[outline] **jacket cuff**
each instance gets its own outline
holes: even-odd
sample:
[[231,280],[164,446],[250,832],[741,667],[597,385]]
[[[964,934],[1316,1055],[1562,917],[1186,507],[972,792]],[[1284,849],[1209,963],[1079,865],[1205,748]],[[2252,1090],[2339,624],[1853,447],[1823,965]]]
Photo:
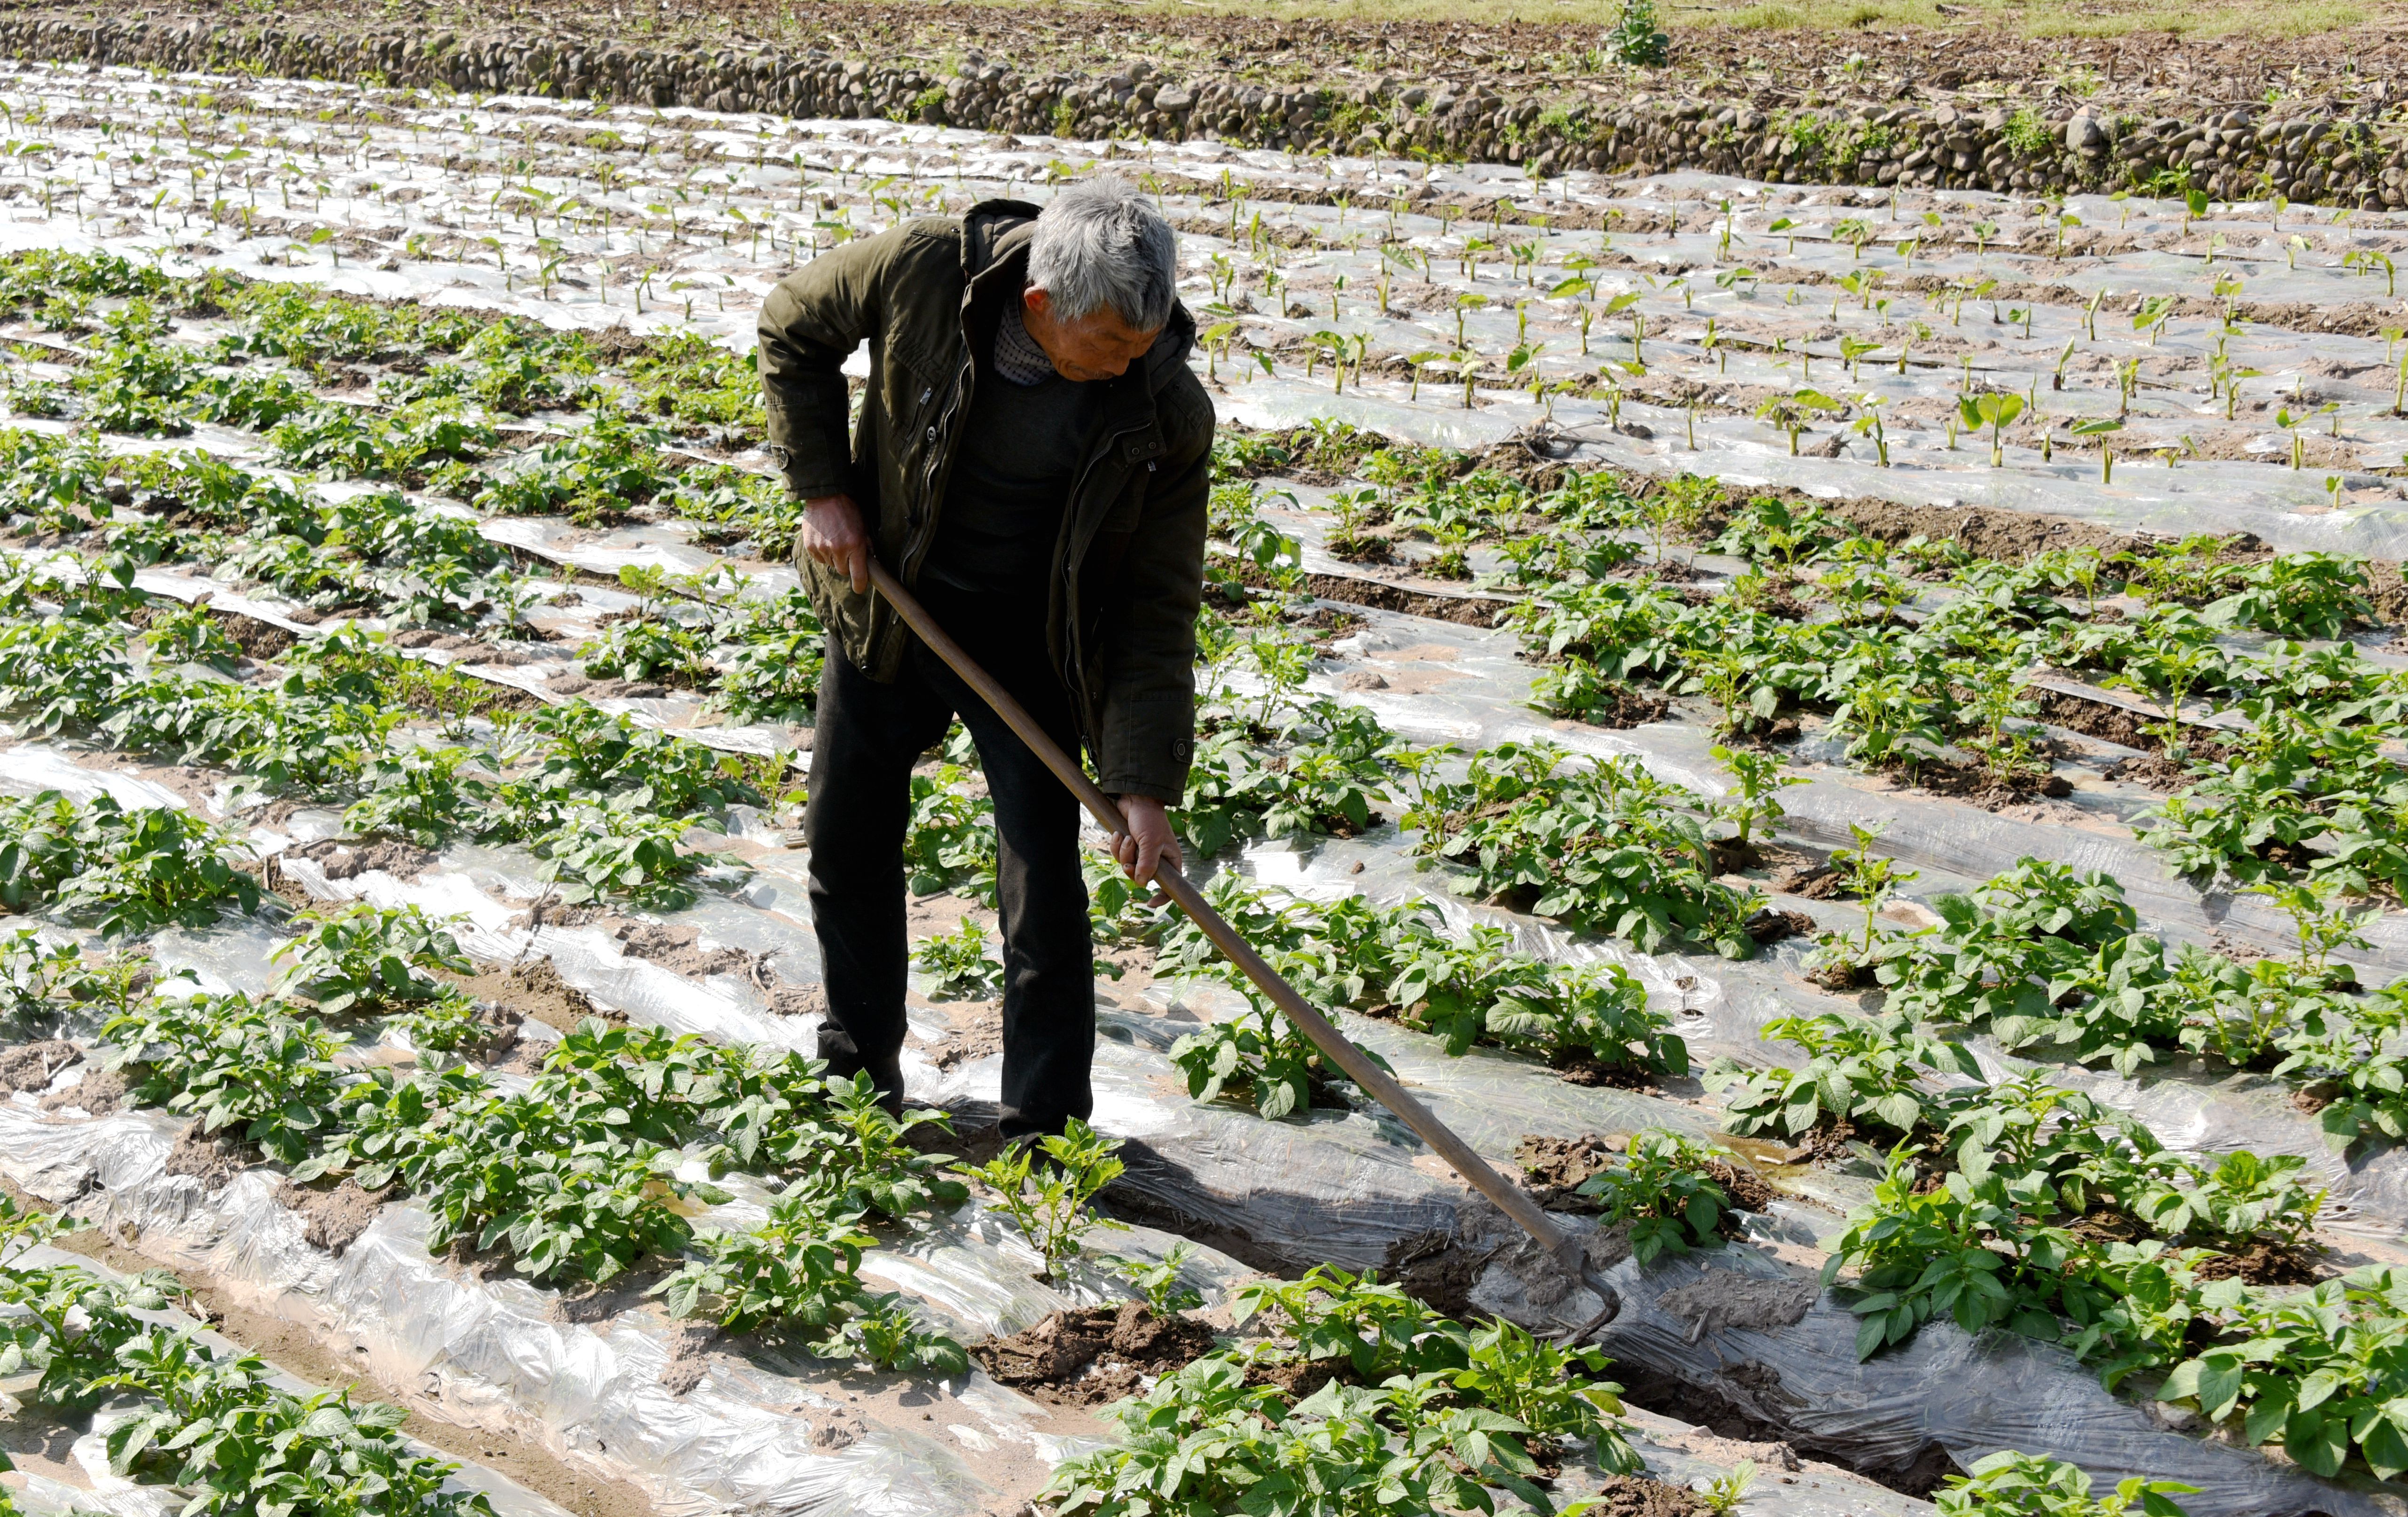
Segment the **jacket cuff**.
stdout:
[[1106,779],[1098,786],[1113,797],[1139,796],[1158,801],[1168,806],[1176,807],[1183,800],[1184,785],[1176,790],[1167,790],[1157,781],[1131,777],[1117,779]]

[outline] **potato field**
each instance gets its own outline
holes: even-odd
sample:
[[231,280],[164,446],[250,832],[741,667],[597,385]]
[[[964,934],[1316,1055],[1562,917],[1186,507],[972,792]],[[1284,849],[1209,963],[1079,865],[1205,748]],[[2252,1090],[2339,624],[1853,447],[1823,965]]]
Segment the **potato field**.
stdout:
[[[1413,1512],[2363,1514],[2408,1512],[2408,214],[2261,199],[1852,188],[958,130],[16,60],[0,83],[0,1509],[29,1513],[1129,1517]],[[812,1059],[824,1002],[799,840],[824,635],[790,560],[799,515],[767,457],[752,337],[763,295],[800,262],[897,223],[1106,172],[1142,183],[1182,233],[1182,288],[1219,418],[1185,851],[1220,909],[1438,1114],[1572,1227],[1622,1303],[1614,1318],[1323,1058],[1177,911],[1090,861],[1100,1020],[1096,1114],[1037,1162],[998,1143],[1000,987],[991,802],[960,728],[913,777],[910,1115]]]

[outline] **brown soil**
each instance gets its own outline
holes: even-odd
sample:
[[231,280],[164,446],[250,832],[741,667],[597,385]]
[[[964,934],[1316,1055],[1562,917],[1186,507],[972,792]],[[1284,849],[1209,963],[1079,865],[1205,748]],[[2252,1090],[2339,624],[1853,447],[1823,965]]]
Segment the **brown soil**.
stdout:
[[1598,1517],[1686,1517],[1713,1510],[1701,1496],[1687,1490],[1642,1476],[1607,1475],[1596,1496],[1583,1498],[1588,1502],[1587,1510]]
[[1317,574],[1306,576],[1308,589],[1319,597],[1469,626],[1493,627],[1511,603],[1497,599],[1422,594],[1386,583],[1334,575]]
[[1809,864],[1794,866],[1777,875],[1771,882],[1773,890],[1813,900],[1829,900],[1853,898],[1841,873],[1828,864]]
[[970,1352],[996,1379],[1052,1406],[1091,1407],[1120,1399],[1142,1390],[1141,1377],[1173,1371],[1213,1349],[1215,1337],[1208,1324],[1182,1317],[1161,1317],[1141,1301],[1056,1312],[1024,1331],[978,1345]]
[[[2158,719],[2065,692],[2034,686],[2025,688],[2024,696],[2037,703],[2042,720],[2075,732],[2154,755],[2162,754],[2164,744],[2143,725],[2161,724]],[[2189,725],[2185,739],[2193,753],[2212,753],[2221,746],[2206,734],[2211,730]]]
[[532,958],[512,966],[482,966],[473,975],[442,975],[480,998],[497,1003],[508,1011],[564,1032],[573,1031],[585,1017],[598,1017],[610,1022],[624,1022],[624,1015],[596,1007],[584,994],[565,982],[549,958]]
[[130,1085],[122,1070],[87,1069],[82,1080],[70,1089],[50,1094],[40,1098],[39,1108],[46,1112],[74,1108],[96,1117],[119,1110]]
[[294,849],[295,855],[315,861],[328,880],[350,880],[373,870],[380,870],[404,880],[414,880],[437,861],[437,853],[403,840],[384,839],[364,843],[349,843],[328,837]]
[[270,662],[293,646],[296,636],[285,629],[243,614],[225,611],[215,611],[216,618],[247,657],[262,662]]
[[248,1146],[222,1137],[204,1136],[197,1122],[186,1129],[165,1159],[165,1171],[168,1175],[197,1178],[208,1191],[219,1190],[248,1166],[260,1161],[258,1154]]
[[1304,1399],[1332,1381],[1352,1384],[1360,1382],[1350,1360],[1340,1358],[1271,1360],[1247,1366],[1245,1384],[1273,1386],[1292,1402]]
[[289,1180],[279,1185],[277,1199],[298,1213],[304,1220],[304,1237],[308,1243],[339,1257],[373,1222],[385,1204],[398,1195],[397,1188],[391,1186],[373,1192],[364,1191],[353,1180],[346,1179],[332,1186],[296,1184]]
[[[1532,1183],[1534,1195],[1545,1208],[1585,1215],[1596,1215],[1601,1209],[1593,1198],[1578,1194],[1577,1186],[1596,1175],[1615,1166],[1614,1157],[1627,1150],[1627,1139],[1620,1135],[1561,1138],[1531,1134],[1522,1138],[1514,1156]],[[1751,1167],[1718,1158],[1707,1166],[1708,1174],[1721,1187],[1734,1208],[1760,1212],[1780,1194]]]
[[772,994],[770,1009],[774,1013],[783,1016],[807,1015],[824,1015],[828,1008],[824,986],[814,984],[804,986],[783,986]]
[[718,974],[739,974],[758,983],[767,977],[766,964],[760,956],[745,950],[724,945],[708,951],[698,948],[699,929],[693,927],[622,920],[608,924],[611,935],[628,953],[660,965],[678,973],[697,977]]
[[2137,783],[2161,793],[2172,793],[2194,782],[2195,778],[2186,766],[2169,759],[2160,751],[2119,759],[2103,771],[2107,780]]
[[707,1372],[709,1356],[720,1338],[719,1328],[708,1324],[685,1323],[672,1329],[666,1339],[669,1357],[657,1377],[659,1383],[673,1395],[681,1396],[694,1390]]
[[2004,783],[1982,765],[1940,759],[1926,759],[1893,774],[1905,787],[1959,800],[1993,812],[2008,806],[2028,804],[2038,798],[2062,798],[2072,794],[2071,780],[2062,775],[2019,772]]
[[1586,724],[1610,729],[1625,729],[1661,720],[1670,709],[1670,700],[1622,685],[1614,691],[1612,706],[1584,712],[1578,719]]
[[950,1003],[944,1011],[954,1029],[954,1035],[938,1046],[930,1060],[941,1071],[1001,1053],[1003,1026],[1000,1002],[993,1001],[972,1003]]
[[1752,915],[1743,925],[1743,929],[1756,943],[1762,947],[1793,937],[1811,937],[1817,929],[1817,924],[1809,914],[1792,909],[1774,909],[1766,908]]
[[81,1051],[66,1039],[46,1039],[0,1051],[0,1100],[22,1091],[42,1091],[57,1072],[81,1056]]
[[2280,1244],[2267,1239],[2255,1239],[2243,1246],[2202,1259],[2195,1273],[2202,1280],[2236,1278],[2257,1285],[2311,1285],[2331,1277],[2334,1272],[2321,1264],[2316,1248]]
[[1646,1092],[1660,1089],[1656,1077],[1641,1066],[1605,1063],[1587,1048],[1559,1048],[1549,1055],[1549,1064],[1568,1084],[1592,1088],[1610,1088]]

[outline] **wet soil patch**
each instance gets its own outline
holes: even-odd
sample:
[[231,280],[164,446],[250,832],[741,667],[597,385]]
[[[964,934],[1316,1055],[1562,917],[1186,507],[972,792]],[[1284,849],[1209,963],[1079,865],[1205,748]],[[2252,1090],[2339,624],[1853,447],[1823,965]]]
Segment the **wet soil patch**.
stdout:
[[1742,929],[1758,946],[1767,946],[1792,937],[1812,937],[1818,928],[1814,919],[1806,913],[1795,910],[1765,908],[1753,914],[1742,925]]
[[1307,575],[1307,588],[1316,596],[1463,625],[1493,628],[1511,603],[1494,599],[1424,594],[1376,581],[1323,574]]
[[1834,900],[1854,898],[1841,872],[1827,863],[1810,863],[1792,866],[1777,874],[1771,881],[1773,890],[1812,900]]
[[398,1187],[389,1186],[371,1192],[362,1189],[356,1181],[348,1178],[332,1186],[302,1185],[286,1180],[279,1186],[275,1198],[302,1216],[306,1241],[339,1257],[373,1222],[384,1205],[399,1196]]
[[436,852],[403,840],[388,839],[352,843],[326,837],[294,850],[294,855],[315,861],[328,880],[351,880],[378,869],[405,880],[414,880],[437,861]]
[[21,1091],[43,1091],[59,1071],[81,1057],[81,1051],[66,1039],[48,1039],[0,1050],[0,1099]]
[[2238,1279],[2251,1284],[2281,1286],[2315,1284],[2336,1273],[2321,1262],[2318,1249],[2258,1238],[2201,1260],[2195,1272],[2200,1280]]
[[2042,798],[2059,799],[2072,794],[2072,783],[2066,776],[2018,771],[2004,780],[1982,765],[1942,759],[1928,759],[1891,771],[1891,777],[1905,788],[1955,799],[1992,811]]
[[1580,714],[1578,720],[1589,725],[1609,729],[1625,729],[1661,720],[1672,708],[1670,699],[1622,685],[1613,691],[1610,705],[1592,708]]
[[1141,1391],[1143,1376],[1171,1372],[1214,1349],[1214,1334],[1207,1324],[1182,1317],[1162,1317],[1142,1302],[1130,1301],[1117,1305],[1056,1311],[1027,1329],[975,1346],[970,1352],[994,1378],[1052,1406],[1097,1407]]

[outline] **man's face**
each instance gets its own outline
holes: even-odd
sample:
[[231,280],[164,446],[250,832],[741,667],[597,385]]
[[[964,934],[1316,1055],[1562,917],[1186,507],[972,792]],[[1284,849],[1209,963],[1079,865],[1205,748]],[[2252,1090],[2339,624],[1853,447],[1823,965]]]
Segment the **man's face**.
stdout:
[[1113,379],[1151,349],[1161,329],[1140,330],[1131,326],[1108,306],[1072,322],[1054,320],[1048,292],[1033,286],[1024,291],[1024,323],[1031,337],[1045,351],[1059,374],[1067,379],[1082,382]]

